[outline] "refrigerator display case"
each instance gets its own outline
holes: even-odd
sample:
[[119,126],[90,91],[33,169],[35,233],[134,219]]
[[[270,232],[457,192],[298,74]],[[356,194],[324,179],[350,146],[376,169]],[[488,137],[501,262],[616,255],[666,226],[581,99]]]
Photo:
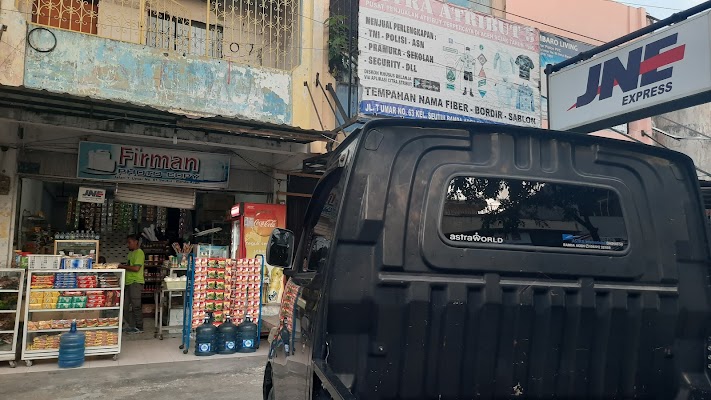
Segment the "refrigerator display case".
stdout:
[[[285,228],[286,222],[286,206],[278,204],[240,203],[233,206],[230,211],[232,226],[232,242],[230,248],[230,258],[235,259],[252,259],[265,254],[270,235],[275,228]],[[264,288],[262,298],[262,304],[280,304],[284,285],[284,277],[282,268],[265,265],[263,278]]]
[[99,257],[99,240],[54,240],[54,254],[57,255],[72,255],[91,256],[94,262],[97,262]]
[[229,246],[220,246],[208,244],[204,244],[200,243],[195,246],[195,254],[196,258],[229,258]]

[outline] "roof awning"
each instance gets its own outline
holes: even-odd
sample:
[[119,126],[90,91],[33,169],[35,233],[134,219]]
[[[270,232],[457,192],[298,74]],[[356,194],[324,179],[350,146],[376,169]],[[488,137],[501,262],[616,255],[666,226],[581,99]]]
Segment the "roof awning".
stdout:
[[4,86],[0,86],[0,108],[17,109],[68,117],[91,118],[103,121],[124,121],[128,123],[136,123],[163,128],[186,129],[196,131],[230,134],[237,136],[266,139],[305,144],[317,141],[332,141],[336,132],[313,130],[252,120],[216,116],[200,118],[168,112],[149,107],[64,94],[59,94],[38,90]]

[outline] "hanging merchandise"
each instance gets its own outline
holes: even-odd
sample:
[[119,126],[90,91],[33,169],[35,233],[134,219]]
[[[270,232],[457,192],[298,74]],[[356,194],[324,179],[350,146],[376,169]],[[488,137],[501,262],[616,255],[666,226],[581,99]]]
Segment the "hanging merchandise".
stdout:
[[179,226],[179,237],[183,237],[184,236],[186,232],[186,228],[185,224],[186,220],[186,210],[182,209],[180,209]]
[[164,207],[158,207],[156,211],[157,215],[157,225],[162,232],[165,233],[167,229],[167,209]]
[[105,202],[101,204],[100,215],[100,228],[101,229],[97,230],[103,234],[107,234],[107,214],[108,216],[107,207],[107,201],[105,201]]
[[71,229],[73,225],[74,220],[75,200],[73,197],[69,197],[66,215],[66,226]]
[[105,226],[106,232],[111,232],[113,231],[113,227],[114,205],[114,201],[112,200],[108,200],[106,206],[106,216],[105,220],[106,220]]
[[79,228],[79,223],[81,216],[81,203],[77,201],[75,202],[74,211],[74,215],[72,229],[75,230]]

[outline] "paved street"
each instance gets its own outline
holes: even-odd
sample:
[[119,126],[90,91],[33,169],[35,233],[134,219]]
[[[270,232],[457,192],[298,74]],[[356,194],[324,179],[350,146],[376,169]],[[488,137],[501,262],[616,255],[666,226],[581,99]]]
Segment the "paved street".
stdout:
[[109,399],[116,400],[126,399],[135,400],[139,398],[154,400],[200,399],[208,398],[238,400],[261,400],[261,386],[265,361],[262,356],[229,359],[208,359],[197,361],[98,368],[44,372],[30,372],[22,374],[0,375],[0,399],[60,400]]

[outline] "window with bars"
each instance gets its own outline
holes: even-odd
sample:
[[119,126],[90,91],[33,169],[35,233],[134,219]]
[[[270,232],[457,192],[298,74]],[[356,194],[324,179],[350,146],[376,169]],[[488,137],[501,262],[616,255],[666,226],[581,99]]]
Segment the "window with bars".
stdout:
[[211,24],[208,29],[207,24],[197,21],[175,17],[161,13],[148,13],[148,27],[146,37],[146,45],[187,54],[217,58],[223,58],[223,26]]

